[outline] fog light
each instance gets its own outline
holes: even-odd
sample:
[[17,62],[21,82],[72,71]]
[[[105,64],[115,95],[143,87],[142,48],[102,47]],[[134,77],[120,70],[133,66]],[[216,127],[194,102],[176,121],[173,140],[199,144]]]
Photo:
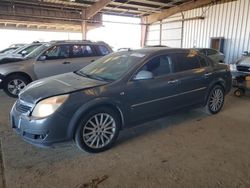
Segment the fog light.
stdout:
[[0,79],[0,84],[2,81],[2,79]]

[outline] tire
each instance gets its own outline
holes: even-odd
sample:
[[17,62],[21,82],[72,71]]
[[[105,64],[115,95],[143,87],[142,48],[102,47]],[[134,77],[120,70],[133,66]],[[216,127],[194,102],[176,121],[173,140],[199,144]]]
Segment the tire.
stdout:
[[209,114],[217,114],[222,108],[224,104],[225,94],[223,87],[219,85],[215,85],[211,90],[209,94],[205,108],[205,111]]
[[235,90],[234,93],[235,96],[240,97],[244,95],[245,94],[245,90],[240,88],[239,88]]
[[3,89],[8,96],[16,98],[18,97],[18,95],[22,89],[24,89],[30,81],[25,77],[21,75],[16,74],[8,76],[4,82],[3,87]]
[[[83,115],[81,119],[75,134],[75,142],[77,146],[80,150],[82,150],[86,151],[90,153],[96,153],[101,152],[107,150],[112,147],[115,142],[117,139],[121,127],[121,123],[120,119],[118,115],[115,111],[110,108],[103,107],[99,107],[91,111],[87,114]],[[98,127],[98,124],[101,124],[100,127]]]

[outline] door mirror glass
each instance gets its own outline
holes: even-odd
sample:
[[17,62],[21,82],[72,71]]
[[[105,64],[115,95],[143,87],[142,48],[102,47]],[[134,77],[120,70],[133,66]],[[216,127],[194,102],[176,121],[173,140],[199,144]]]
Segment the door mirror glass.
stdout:
[[25,50],[24,49],[21,53],[22,56],[26,56],[27,55],[27,51]]
[[41,61],[45,61],[47,57],[45,55],[41,55],[43,56],[40,56],[38,60]]
[[136,76],[135,75],[134,80],[143,80],[152,79],[153,77],[153,76],[152,72],[143,70],[139,72],[138,72]]

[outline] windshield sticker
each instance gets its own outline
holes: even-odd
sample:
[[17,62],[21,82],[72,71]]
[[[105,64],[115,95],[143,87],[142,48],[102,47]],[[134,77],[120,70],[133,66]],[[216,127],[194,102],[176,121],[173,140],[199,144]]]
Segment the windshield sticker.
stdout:
[[145,56],[145,54],[137,53],[133,53],[129,56],[140,57],[141,58]]

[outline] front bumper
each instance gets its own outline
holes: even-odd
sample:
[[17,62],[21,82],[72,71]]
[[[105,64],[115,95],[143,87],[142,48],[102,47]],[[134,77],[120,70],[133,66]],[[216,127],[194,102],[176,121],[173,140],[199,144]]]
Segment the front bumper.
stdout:
[[18,134],[27,142],[40,147],[51,147],[58,144],[58,143],[70,141],[73,139],[69,136],[68,131],[69,119],[61,114],[60,112],[56,112],[52,115],[48,117],[40,119],[36,119],[32,117],[28,116],[30,112],[24,113],[20,112],[17,107],[17,101],[12,108],[11,112],[10,113],[10,118],[11,126],[16,132]]

